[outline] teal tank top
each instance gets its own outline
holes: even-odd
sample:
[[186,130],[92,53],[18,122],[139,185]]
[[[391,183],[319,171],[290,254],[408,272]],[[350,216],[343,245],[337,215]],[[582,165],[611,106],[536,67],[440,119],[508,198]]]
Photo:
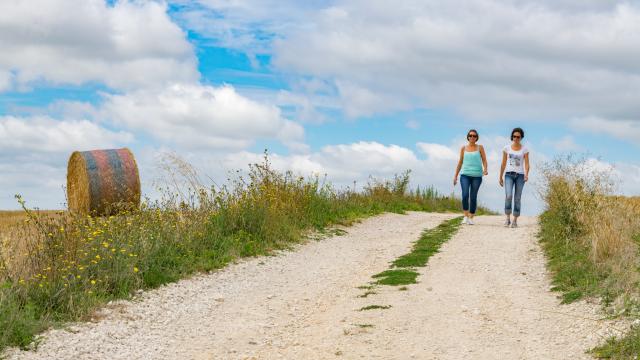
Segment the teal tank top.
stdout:
[[470,152],[464,151],[464,155],[462,169],[460,174],[473,177],[483,177],[483,171],[481,158],[480,151]]

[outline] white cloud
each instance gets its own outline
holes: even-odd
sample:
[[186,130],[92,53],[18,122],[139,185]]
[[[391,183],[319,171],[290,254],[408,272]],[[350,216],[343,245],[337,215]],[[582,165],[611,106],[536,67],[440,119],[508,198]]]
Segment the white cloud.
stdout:
[[218,46],[245,51],[251,57],[257,54],[269,53],[273,39],[280,37],[283,33],[307,26],[303,19],[308,18],[314,10],[329,3],[328,1],[318,0],[308,1],[280,0],[171,0],[172,3],[180,5],[182,9],[176,16],[183,26],[198,33],[212,43]]
[[133,135],[123,131],[112,131],[85,120],[76,120],[61,121],[46,117],[21,118],[10,116],[0,117],[0,150],[5,154],[15,154],[20,152],[37,153],[63,153],[75,150],[82,150],[98,148],[107,148],[133,142]]
[[63,209],[64,197],[63,187],[66,183],[65,173],[66,169],[64,162],[68,159],[65,157],[60,163],[50,164],[43,163],[41,158],[31,161],[27,159],[20,159],[20,161],[6,162],[0,158],[0,189],[4,189],[0,193],[0,208],[5,209],[18,209],[19,205],[13,195],[21,194],[27,202],[27,206],[32,207],[37,207],[45,209]]
[[276,64],[281,71],[322,78],[332,82],[339,90],[347,115],[356,116],[404,109],[408,107],[442,107],[454,109],[472,118],[541,118],[574,117],[596,115],[634,118],[639,115],[634,94],[640,90],[640,48],[637,37],[640,32],[640,7],[631,3],[562,1],[552,2],[478,0],[466,1],[405,1],[398,3],[379,0],[345,0],[316,13],[312,18],[304,18],[308,25],[286,33],[276,43],[274,54]]
[[154,1],[118,1],[112,6],[107,5],[104,0],[33,0],[29,1],[0,1],[0,45],[3,54],[0,58],[0,91],[15,87],[22,89],[41,82],[56,84],[69,84],[80,85],[90,82],[103,83],[115,89],[129,89],[178,81],[195,81],[199,77],[196,67],[197,61],[184,32],[172,22],[166,12],[166,4]]
[[559,152],[579,152],[584,150],[584,147],[576,143],[574,137],[571,135],[567,135],[555,140],[547,139],[543,139],[542,144],[546,147],[550,147],[554,149]]
[[140,90],[120,95],[106,95],[106,102],[101,108],[101,116],[127,128],[146,132],[163,141],[177,144],[186,148],[211,148],[236,150],[248,147],[257,139],[276,139],[295,149],[303,148],[304,129],[298,124],[284,118],[276,106],[265,105],[249,99],[238,94],[232,86],[217,87],[189,84],[174,84],[160,90]]
[[445,160],[452,161],[456,161],[459,157],[459,153],[460,149],[457,151],[449,147],[440,144],[432,143],[423,143],[421,142],[417,144],[418,148],[427,155],[430,160],[438,161]]
[[640,124],[638,121],[628,120],[612,120],[596,117],[586,117],[572,120],[571,125],[578,130],[590,132],[597,134],[607,134],[616,138],[629,141],[637,144],[640,137]]

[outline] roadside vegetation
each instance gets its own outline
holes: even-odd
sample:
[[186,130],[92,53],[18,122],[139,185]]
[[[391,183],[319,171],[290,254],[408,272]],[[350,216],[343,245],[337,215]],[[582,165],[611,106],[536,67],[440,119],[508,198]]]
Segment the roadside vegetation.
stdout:
[[455,198],[439,194],[431,188],[409,191],[409,171],[388,181],[371,180],[360,192],[350,189],[339,190],[317,178],[305,178],[274,171],[265,155],[264,163],[251,165],[247,175],[235,174],[225,186],[203,186],[194,170],[187,164],[174,157],[168,162],[169,176],[162,200],[145,202],[140,210],[107,217],[78,216],[65,212],[41,212],[28,209],[22,199],[17,197],[24,208],[23,218],[13,222],[8,231],[3,231],[3,242],[0,248],[0,351],[9,346],[29,347],[41,332],[52,326],[59,326],[65,322],[87,319],[95,309],[111,300],[129,298],[139,289],[150,289],[198,273],[218,269],[239,258],[267,254],[303,241],[312,233],[318,233],[336,224],[348,225],[361,218],[387,212],[401,213],[409,210],[439,212],[458,212],[459,203]]
[[[612,316],[623,316],[635,319],[640,318],[639,284],[640,278],[640,255],[639,251],[640,231],[640,199],[612,195],[616,185],[609,170],[601,170],[591,161],[569,157],[549,163],[544,170],[545,183],[541,191],[547,207],[540,218],[540,241],[547,255],[549,267],[554,275],[553,288],[561,293],[563,302],[567,303],[588,297],[600,299],[605,310]],[[636,358],[640,353],[640,327],[634,326],[628,334],[607,340],[605,344],[592,350],[592,354],[598,357],[619,359]]]

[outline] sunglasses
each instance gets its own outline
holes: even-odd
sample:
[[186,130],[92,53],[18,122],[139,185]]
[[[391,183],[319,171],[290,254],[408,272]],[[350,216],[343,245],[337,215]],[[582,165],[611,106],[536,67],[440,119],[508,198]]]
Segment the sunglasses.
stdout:
[[468,138],[476,138],[479,136],[477,135],[470,134],[469,133]]
[[512,138],[517,139],[521,139],[522,137],[518,135],[513,135]]

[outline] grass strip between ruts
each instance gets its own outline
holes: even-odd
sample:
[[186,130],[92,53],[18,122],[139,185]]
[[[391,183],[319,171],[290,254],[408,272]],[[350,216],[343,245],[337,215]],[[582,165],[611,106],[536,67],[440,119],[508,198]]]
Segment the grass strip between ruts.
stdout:
[[441,245],[452,237],[458,230],[460,226],[462,218],[458,217],[444,221],[435,228],[425,230],[418,241],[416,241],[411,252],[401,256],[391,263],[391,269],[382,272],[373,276],[376,285],[386,285],[395,286],[413,284],[417,282],[418,272],[414,269],[417,267],[424,267],[432,255],[438,252]]

